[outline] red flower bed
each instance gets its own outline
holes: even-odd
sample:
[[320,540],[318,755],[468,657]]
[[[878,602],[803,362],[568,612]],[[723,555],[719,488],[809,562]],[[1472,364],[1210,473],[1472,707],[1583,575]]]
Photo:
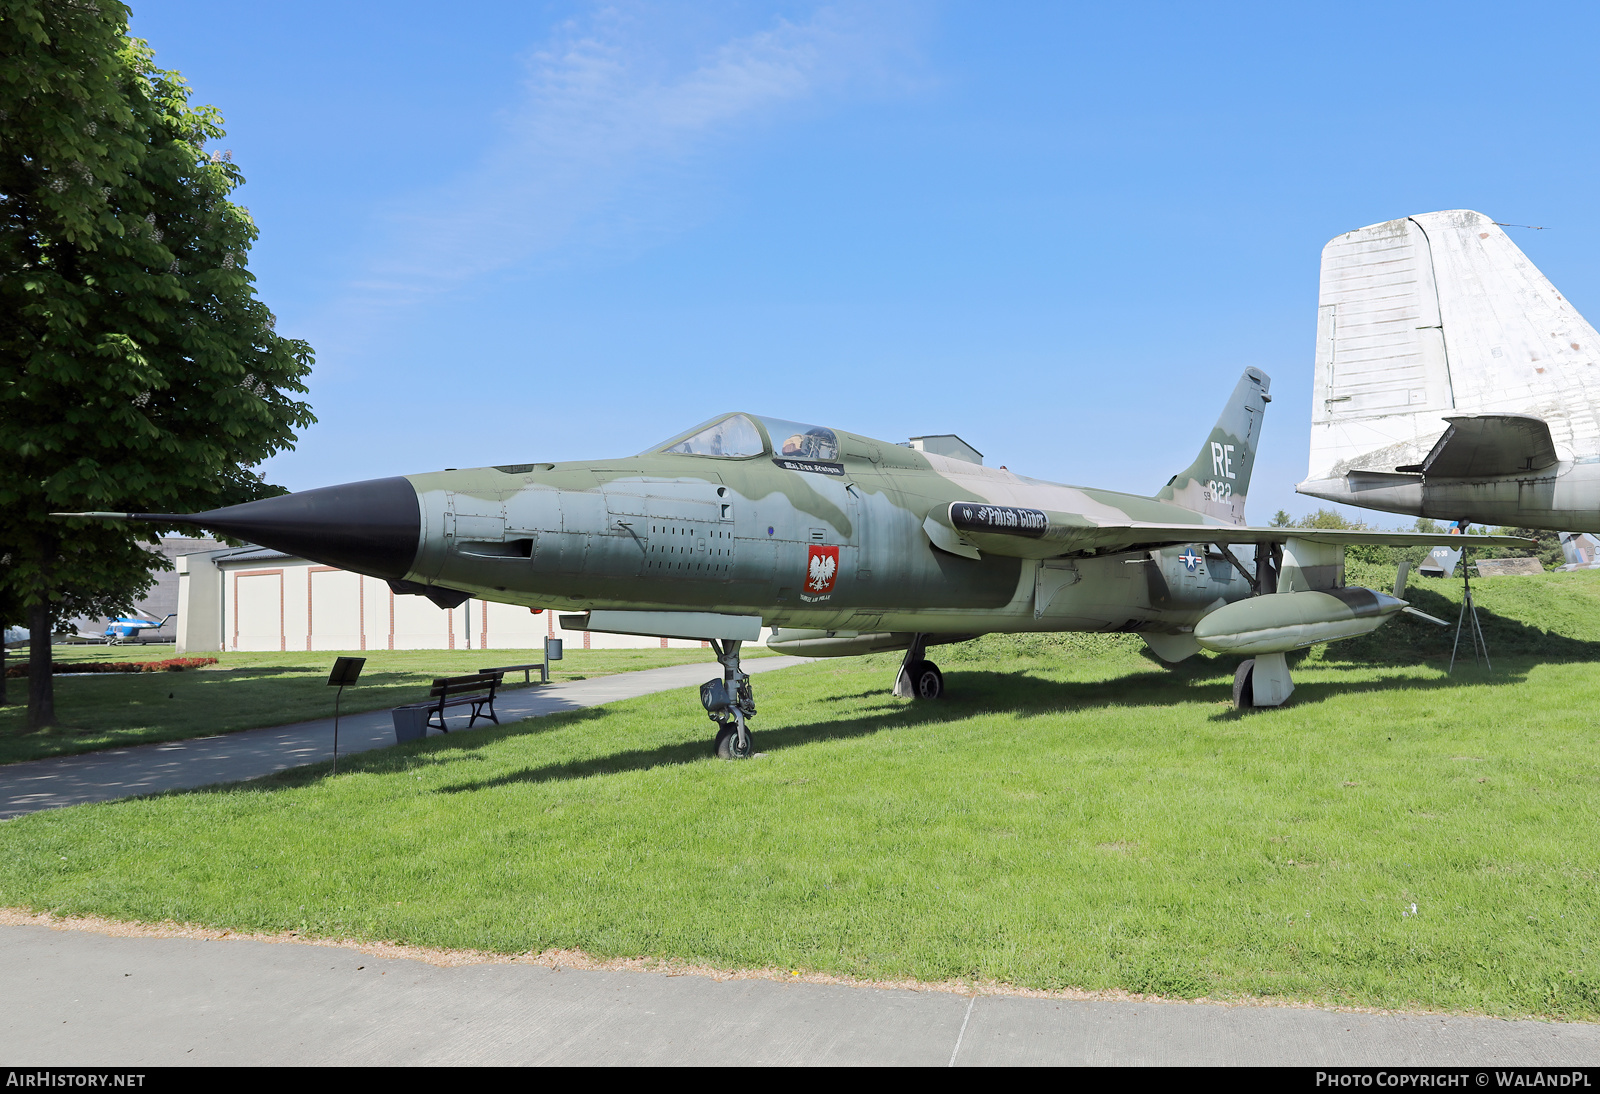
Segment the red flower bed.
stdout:
[[[192,657],[143,662],[72,662],[52,661],[53,673],[113,673],[172,672],[218,663],[218,659],[213,657]],[[24,664],[7,669],[6,678],[22,678],[28,674],[28,666]]]

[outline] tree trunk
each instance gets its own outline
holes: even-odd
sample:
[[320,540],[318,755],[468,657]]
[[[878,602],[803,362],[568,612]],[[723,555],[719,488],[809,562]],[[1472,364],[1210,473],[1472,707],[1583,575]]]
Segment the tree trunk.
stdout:
[[27,728],[32,732],[56,724],[53,689],[51,636],[52,632],[51,608],[47,599],[42,599],[27,608],[30,636],[29,647],[28,698]]
[[7,657],[8,651],[4,641],[4,631],[7,624],[0,618],[0,707],[8,703],[6,685]]

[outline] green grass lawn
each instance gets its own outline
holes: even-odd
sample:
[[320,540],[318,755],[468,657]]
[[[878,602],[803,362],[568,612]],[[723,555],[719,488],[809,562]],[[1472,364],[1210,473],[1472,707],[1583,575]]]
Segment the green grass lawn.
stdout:
[[[38,733],[25,731],[26,679],[8,680],[9,705],[0,707],[0,763],[159,741],[173,740],[331,716],[335,692],[325,685],[336,652],[220,653],[218,666],[175,672],[54,677],[59,725]],[[339,708],[347,714],[425,700],[433,678],[474,672],[484,667],[528,663],[542,659],[542,650],[349,651],[368,659],[358,685],[346,688]],[[567,650],[563,660],[552,663],[552,682],[665,666],[705,661],[716,671],[711,650],[647,649]],[[52,652],[59,661],[159,661],[175,656],[171,646],[59,646]],[[509,687],[522,687],[522,674],[506,677]]]
[[[1485,581],[1481,599],[1496,661],[1492,674],[1469,664],[1447,678],[1432,643],[1450,643],[1412,619],[1391,625],[1392,664],[1357,660],[1331,646],[1295,663],[1296,693],[1285,708],[1239,714],[1229,706],[1233,660],[1200,657],[1173,670],[1153,665],[1129,636],[988,638],[939,651],[951,697],[925,704],[890,697],[893,656],[819,662],[757,677],[756,761],[710,760],[710,725],[687,690],[374,752],[248,784],[35,814],[0,824],[0,904],[66,913],[519,953],[573,947],[598,957],[673,957],[715,966],[793,968],[867,978],[980,979],[1038,988],[1119,989],[1178,997],[1253,998],[1600,1019],[1600,849],[1595,840],[1600,769],[1600,663],[1591,661],[1600,573]],[[1517,621],[1528,607],[1547,607],[1562,634]],[[1424,592],[1448,608],[1449,585]]]

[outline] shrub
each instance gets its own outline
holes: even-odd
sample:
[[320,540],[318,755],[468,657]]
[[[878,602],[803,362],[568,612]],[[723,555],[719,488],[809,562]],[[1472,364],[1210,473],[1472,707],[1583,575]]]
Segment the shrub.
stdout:
[[[108,673],[173,672],[219,663],[215,657],[192,657],[143,662],[69,662],[53,661],[51,666],[54,673]],[[24,664],[9,668],[6,673],[7,678],[22,678],[28,675],[28,666]]]

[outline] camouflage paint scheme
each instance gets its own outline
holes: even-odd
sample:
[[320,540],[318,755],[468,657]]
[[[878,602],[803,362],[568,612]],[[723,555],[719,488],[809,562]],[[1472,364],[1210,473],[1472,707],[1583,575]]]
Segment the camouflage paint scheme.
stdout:
[[[706,611],[761,616],[768,626],[859,631],[1175,630],[1190,626],[1214,603],[1250,594],[1249,583],[1221,558],[1209,558],[1192,571],[1176,558],[1185,548],[1161,550],[1153,563],[1126,551],[1059,564],[997,555],[969,558],[935,547],[923,525],[961,500],[1075,513],[1087,522],[1139,520],[1204,525],[1204,516],[1167,501],[1053,484],[837,430],[843,476],[780,468],[769,454],[737,459],[653,452],[625,459],[407,475],[419,494],[423,515],[422,549],[409,580],[467,592],[484,599],[549,608]],[[828,593],[804,601],[811,545],[838,547],[838,569]],[[1187,470],[1180,491],[1201,489]]]
[[[1431,542],[1439,538],[1340,534],[1243,527],[1243,511],[1271,380],[1248,369],[1196,459],[1154,498],[1058,484],[837,430],[839,475],[791,469],[772,456],[773,440],[762,426],[766,453],[741,459],[662,452],[704,425],[637,457],[408,475],[422,503],[421,547],[408,581],[532,607],[582,610],[695,611],[759,617],[769,627],[849,634],[971,634],[996,631],[1140,631],[1171,661],[1196,651],[1188,632],[1208,611],[1252,595],[1255,560],[1254,546],[1235,548],[1230,559],[1223,544],[1280,543],[1292,536],[1332,544],[1337,557],[1317,559],[1325,573],[1307,588],[1342,582],[1342,544],[1353,539]],[[949,515],[953,502],[1037,509],[1048,515],[1048,530],[1031,537],[956,529]],[[815,547],[836,549],[838,567],[825,594],[807,594],[808,564]]]

